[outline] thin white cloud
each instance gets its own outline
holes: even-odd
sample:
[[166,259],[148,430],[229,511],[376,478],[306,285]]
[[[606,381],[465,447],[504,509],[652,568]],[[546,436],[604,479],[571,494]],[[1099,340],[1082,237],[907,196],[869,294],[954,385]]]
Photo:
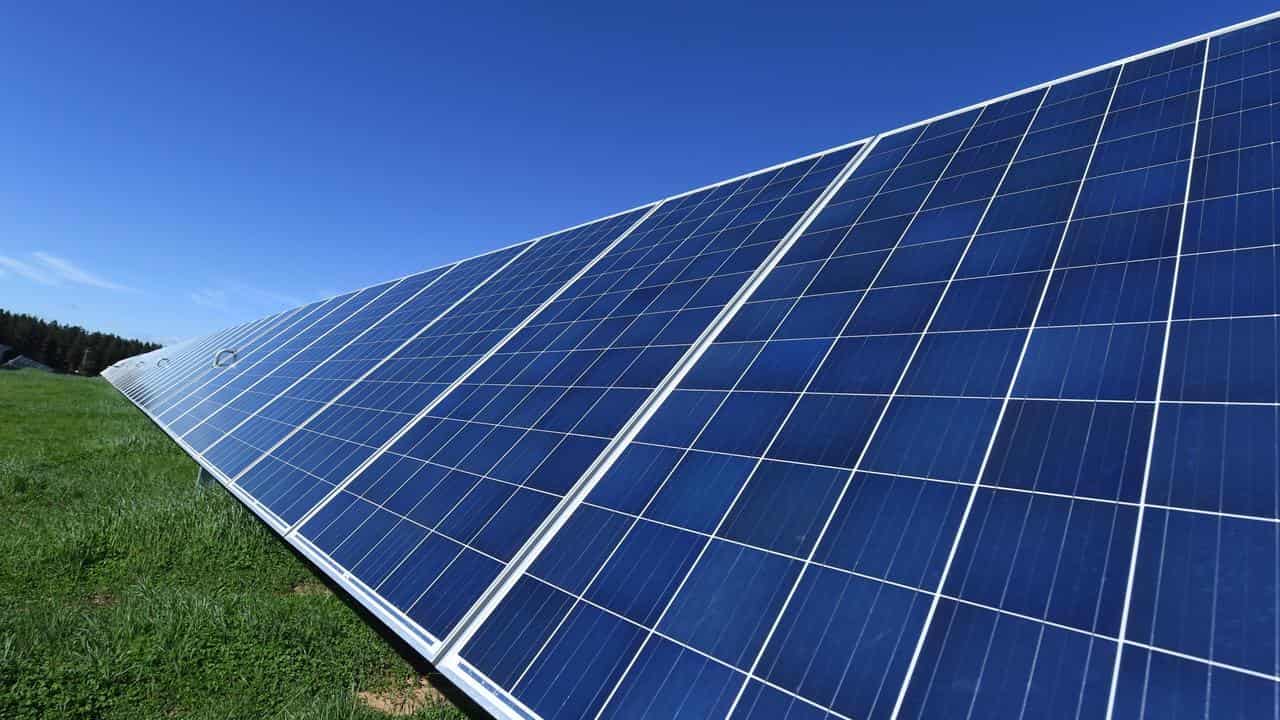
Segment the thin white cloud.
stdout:
[[225,314],[236,313],[254,317],[304,305],[305,301],[293,295],[255,287],[239,281],[229,279],[216,282],[210,286],[195,289],[187,293],[188,298],[196,305]]
[[189,293],[189,298],[196,304],[211,309],[222,312],[230,311],[230,307],[227,301],[227,295],[225,291],[209,289],[200,289]]
[[269,307],[278,306],[282,308],[293,308],[306,303],[295,296],[264,289],[252,287],[239,282],[228,285],[234,294],[245,299],[252,304]]
[[12,257],[0,255],[0,268],[39,284],[52,286],[60,284],[56,275],[45,269]]
[[113,282],[76,265],[69,260],[44,252],[32,252],[32,257],[60,279],[75,284],[116,291],[133,292],[132,288]]

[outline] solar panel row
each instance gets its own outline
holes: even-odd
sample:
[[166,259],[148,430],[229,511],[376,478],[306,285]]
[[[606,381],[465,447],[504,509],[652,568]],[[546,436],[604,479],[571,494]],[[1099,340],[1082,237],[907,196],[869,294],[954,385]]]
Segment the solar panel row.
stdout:
[[[104,374],[239,498],[490,711],[502,717],[930,718],[935,717],[1262,717],[1280,713],[1280,374],[1277,370],[1280,20],[1269,17],[452,265],[327,300],[118,364]],[[213,355],[234,350],[234,363],[215,368]]]

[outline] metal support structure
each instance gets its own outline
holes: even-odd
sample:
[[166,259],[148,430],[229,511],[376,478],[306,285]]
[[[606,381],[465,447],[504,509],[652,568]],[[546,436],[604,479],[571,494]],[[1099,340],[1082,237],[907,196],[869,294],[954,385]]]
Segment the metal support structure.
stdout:
[[204,490],[217,484],[217,478],[201,465],[197,465],[198,471],[196,478],[196,487],[200,490]]

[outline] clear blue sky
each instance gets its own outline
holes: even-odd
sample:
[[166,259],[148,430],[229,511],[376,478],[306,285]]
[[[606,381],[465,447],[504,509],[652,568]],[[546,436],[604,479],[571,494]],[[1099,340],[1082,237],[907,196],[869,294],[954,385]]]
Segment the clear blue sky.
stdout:
[[358,3],[315,10],[230,1],[212,4],[26,3],[6,7],[0,38],[0,307],[161,341],[203,333],[298,303],[500,246],[919,119],[1270,11],[1263,2],[1078,1],[1066,3],[977,2],[811,3],[779,0],[767,3],[530,3],[522,7],[480,3]]

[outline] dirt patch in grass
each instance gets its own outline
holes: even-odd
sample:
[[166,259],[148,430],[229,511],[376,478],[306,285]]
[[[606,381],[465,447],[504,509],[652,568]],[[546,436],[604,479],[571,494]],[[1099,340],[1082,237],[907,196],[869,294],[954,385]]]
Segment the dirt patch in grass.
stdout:
[[359,700],[372,709],[393,716],[410,716],[425,709],[447,703],[445,696],[431,684],[425,676],[407,680],[405,684],[399,685],[380,691],[365,691],[357,693]]
[[331,593],[328,587],[321,582],[313,579],[299,582],[293,584],[290,589],[290,594],[299,595],[326,595]]
[[106,592],[97,592],[88,597],[88,601],[90,605],[96,608],[101,608],[110,607],[118,604],[119,600],[116,596]]

